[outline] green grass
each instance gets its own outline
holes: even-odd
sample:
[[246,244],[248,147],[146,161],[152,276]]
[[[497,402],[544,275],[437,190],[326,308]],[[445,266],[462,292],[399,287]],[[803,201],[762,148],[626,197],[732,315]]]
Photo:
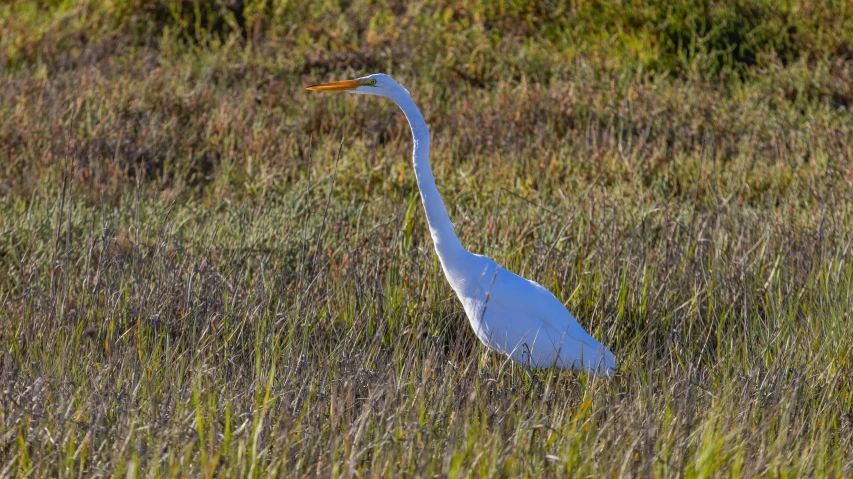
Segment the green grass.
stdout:
[[[573,2],[421,2],[220,2],[116,0],[15,2],[0,6],[0,475],[25,477],[302,476],[337,477],[614,477],[847,477],[853,474],[853,116],[853,8],[841,1],[819,9],[806,2]],[[463,244],[552,289],[592,334],[610,346],[622,365],[617,379],[604,381],[552,370],[534,377],[479,345],[434,256],[410,163],[411,137],[404,118],[389,101],[305,92],[302,85],[381,71],[391,73],[411,90],[432,129],[434,173]]]

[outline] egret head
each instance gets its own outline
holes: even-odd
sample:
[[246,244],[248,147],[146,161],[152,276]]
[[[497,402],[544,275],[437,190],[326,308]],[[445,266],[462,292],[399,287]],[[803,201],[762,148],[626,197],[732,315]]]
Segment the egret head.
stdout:
[[401,93],[409,95],[408,91],[388,75],[380,73],[366,76],[352,80],[339,81],[311,86],[306,89],[316,91],[345,91],[349,93],[370,95],[388,97],[392,97]]

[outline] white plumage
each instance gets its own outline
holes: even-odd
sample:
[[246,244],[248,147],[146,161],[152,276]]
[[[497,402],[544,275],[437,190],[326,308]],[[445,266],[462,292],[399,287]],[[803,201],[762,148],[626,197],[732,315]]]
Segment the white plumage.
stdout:
[[329,83],[308,88],[319,91],[343,91],[389,98],[399,106],[409,121],[414,140],[413,161],[415,172],[432,238],[446,278],[462,303],[476,336],[490,349],[508,356],[521,365],[538,368],[555,367],[609,376],[616,370],[617,364],[611,351],[588,334],[555,296],[539,284],[509,272],[487,257],[468,252],[461,245],[436,187],[429,161],[430,135],[424,119],[407,90],[386,74],[374,74],[354,80]]

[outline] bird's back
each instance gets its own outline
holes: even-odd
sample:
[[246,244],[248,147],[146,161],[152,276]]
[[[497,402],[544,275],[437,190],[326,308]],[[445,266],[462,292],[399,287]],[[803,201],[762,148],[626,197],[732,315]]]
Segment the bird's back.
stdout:
[[509,356],[519,363],[533,367],[553,367],[608,373],[616,368],[615,360],[611,352],[583,329],[560,301],[549,291],[537,283],[519,276],[501,267],[485,256],[471,255],[464,276],[460,271],[448,272],[451,284],[462,302],[475,334],[487,347]]

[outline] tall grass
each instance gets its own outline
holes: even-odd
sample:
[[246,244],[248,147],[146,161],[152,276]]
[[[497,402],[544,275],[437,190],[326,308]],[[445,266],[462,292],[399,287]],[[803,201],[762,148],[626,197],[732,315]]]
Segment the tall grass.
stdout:
[[[457,4],[453,2],[312,3],[307,9],[285,2],[117,2],[16,2],[0,7],[0,176],[0,476],[347,476],[714,476],[835,477],[853,474],[853,260],[853,214],[850,99],[853,76],[849,6],[759,2],[655,4],[619,2]],[[432,128],[434,172],[463,244],[548,287],[620,359],[620,375],[610,382],[545,369],[532,377],[478,343],[434,256],[409,163],[410,136],[404,119],[391,103],[341,95],[307,95],[303,83],[387,70],[411,90]]]

